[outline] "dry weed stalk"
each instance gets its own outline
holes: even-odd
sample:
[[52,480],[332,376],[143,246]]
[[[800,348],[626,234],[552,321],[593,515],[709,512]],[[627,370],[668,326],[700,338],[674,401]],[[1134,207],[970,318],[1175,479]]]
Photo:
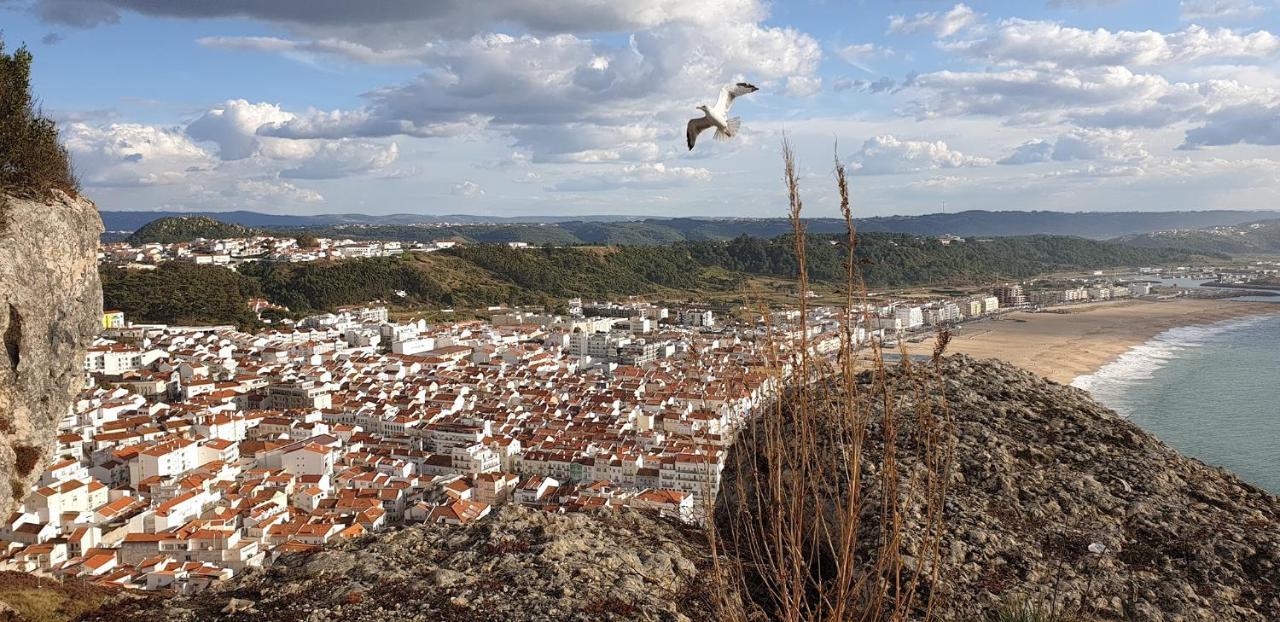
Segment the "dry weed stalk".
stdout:
[[[719,592],[717,619],[837,622],[930,619],[942,567],[939,544],[944,525],[943,506],[951,462],[950,419],[937,382],[948,335],[940,333],[931,366],[913,362],[902,349],[901,370],[892,372],[903,381],[892,382],[881,344],[858,338],[873,328],[867,293],[855,255],[857,239],[845,169],[836,158],[835,175],[847,237],[845,309],[840,315],[839,346],[833,356],[815,351],[808,329],[809,283],[805,260],[807,240],[796,163],[791,143],[784,138],[782,152],[797,265],[798,323],[779,328],[766,304],[758,304],[765,332],[761,345],[781,387],[779,397],[745,426],[734,443],[716,507],[707,529],[713,553],[713,577]],[[915,406],[902,413],[899,404],[907,396]],[[901,467],[900,455],[917,468]]]

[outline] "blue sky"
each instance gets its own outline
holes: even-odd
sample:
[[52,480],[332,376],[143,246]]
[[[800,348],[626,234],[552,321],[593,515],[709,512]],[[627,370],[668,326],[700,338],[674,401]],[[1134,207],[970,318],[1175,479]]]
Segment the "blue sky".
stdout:
[[[783,202],[778,148],[785,132],[798,148],[809,214],[834,215],[833,156],[850,167],[859,214],[875,215],[980,209],[1115,210],[1276,208],[1280,176],[1280,5],[1273,0],[974,2],[792,0],[516,0],[353,3],[333,0],[0,0],[0,23],[9,48],[25,42],[36,55],[35,83],[46,110],[58,119],[87,191],[103,209],[250,210],[284,213],[334,212],[519,215],[628,214],[641,215],[780,216]],[[713,103],[722,83],[749,79],[762,90],[734,103],[744,129],[730,142],[702,140],[691,153],[684,146],[684,125],[699,103]]]

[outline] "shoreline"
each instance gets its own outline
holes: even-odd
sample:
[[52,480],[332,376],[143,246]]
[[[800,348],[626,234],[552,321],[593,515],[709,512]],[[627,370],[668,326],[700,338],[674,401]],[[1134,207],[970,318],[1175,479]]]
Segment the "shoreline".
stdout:
[[[947,353],[962,353],[978,358],[996,358],[1019,366],[1061,384],[1069,384],[1078,377],[1094,373],[1132,348],[1147,342],[1161,333],[1176,327],[1208,324],[1236,318],[1280,313],[1280,303],[1182,298],[1170,300],[1130,300],[1059,308],[1058,312],[1013,312],[1000,318],[966,324],[953,334]],[[933,342],[929,341],[908,347],[913,354],[926,354],[932,352]]]

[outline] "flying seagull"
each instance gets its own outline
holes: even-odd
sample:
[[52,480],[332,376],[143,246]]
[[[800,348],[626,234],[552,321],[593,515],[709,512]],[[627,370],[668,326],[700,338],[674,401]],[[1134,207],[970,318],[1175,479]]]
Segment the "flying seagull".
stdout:
[[720,140],[727,140],[735,135],[740,126],[741,121],[739,117],[728,118],[728,112],[733,102],[737,97],[755,92],[759,88],[749,83],[742,82],[726,86],[720,90],[719,98],[714,108],[703,105],[696,107],[704,113],[704,117],[694,118],[688,122],[686,134],[688,148],[692,151],[698,135],[703,131],[712,127],[716,128],[715,139]]

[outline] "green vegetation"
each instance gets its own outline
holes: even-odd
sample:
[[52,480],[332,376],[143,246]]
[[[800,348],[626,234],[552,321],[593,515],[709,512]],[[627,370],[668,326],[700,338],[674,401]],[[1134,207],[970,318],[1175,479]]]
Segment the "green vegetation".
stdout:
[[248,306],[248,299],[261,295],[257,281],[225,268],[173,262],[164,264],[153,270],[129,270],[111,267],[101,267],[104,308],[120,310],[135,321],[175,324],[234,324],[244,327],[257,325],[257,318]]
[[[626,221],[570,221],[547,224],[459,224],[446,226],[417,224],[366,224],[304,225],[303,229],[318,236],[427,242],[452,239],[473,243],[525,242],[531,245],[665,245],[679,242],[727,241],[744,235],[767,239],[789,234],[792,226],[786,219],[724,219],[675,218]],[[859,233],[890,233],[936,237],[944,235],[1008,237],[1050,234],[1098,239],[1164,229],[1188,230],[1205,227],[1246,223],[1259,217],[1261,213],[1236,211],[1208,212],[1104,213],[1005,212],[970,211],[959,213],[865,218],[856,222]],[[830,218],[805,219],[807,232],[818,235],[840,235],[846,229],[843,220]],[[299,228],[277,228],[282,235],[294,235]],[[1211,247],[1201,251],[1220,252]]]
[[189,217],[170,217],[158,219],[143,226],[128,237],[127,241],[133,244],[156,243],[171,243],[186,242],[201,238],[208,239],[220,239],[249,237],[262,234],[258,230],[240,225],[228,223],[202,216],[191,216]]
[[[1000,238],[943,244],[940,240],[899,234],[865,233],[859,235],[856,253],[867,285],[874,287],[894,287],[933,284],[974,284],[1003,279],[1019,279],[1055,271],[1093,269],[1131,265],[1161,264],[1190,260],[1190,253],[1157,248],[1136,248],[1121,244],[1060,236],[1035,236]],[[728,242],[706,242],[681,244],[698,263],[756,275],[791,277],[796,274],[795,256],[790,236],[782,236],[769,240],[742,236]],[[844,241],[836,236],[810,236],[806,253],[810,278],[818,282],[841,282],[844,278],[847,253]]]
[[1173,248],[1186,252],[1205,254],[1226,254],[1239,255],[1280,253],[1280,220],[1268,220],[1222,230],[1182,230],[1127,237],[1120,240],[1132,246]]
[[[794,249],[789,235],[767,240],[742,236],[729,241],[685,242],[661,246],[511,248],[503,244],[466,244],[435,253],[412,253],[395,257],[299,263],[246,263],[236,273],[221,267],[167,264],[154,271],[128,272],[117,269],[103,269],[105,304],[142,321],[181,323],[201,321],[252,325],[257,321],[247,309],[247,299],[261,295],[296,314],[329,311],[336,307],[382,300],[398,308],[446,307],[473,308],[501,304],[554,306],[568,297],[607,298],[664,292],[675,295],[696,291],[704,294],[739,289],[749,277],[792,279],[796,273]],[[1038,236],[943,244],[937,240],[894,234],[862,234],[856,252],[870,287],[899,287],[925,285],[976,285],[1058,271],[1187,262],[1191,255],[1165,249],[1148,249],[1068,237]],[[835,285],[843,282],[846,252],[843,240],[833,236],[812,236],[806,249],[810,278],[817,284]]]
[[59,142],[57,129],[54,122],[44,116],[38,108],[30,90],[30,73],[33,57],[24,45],[10,54],[5,52],[3,39],[0,37],[0,186],[5,192],[29,198],[45,198],[52,190],[60,190],[72,195],[78,194],[78,187],[66,149]]

